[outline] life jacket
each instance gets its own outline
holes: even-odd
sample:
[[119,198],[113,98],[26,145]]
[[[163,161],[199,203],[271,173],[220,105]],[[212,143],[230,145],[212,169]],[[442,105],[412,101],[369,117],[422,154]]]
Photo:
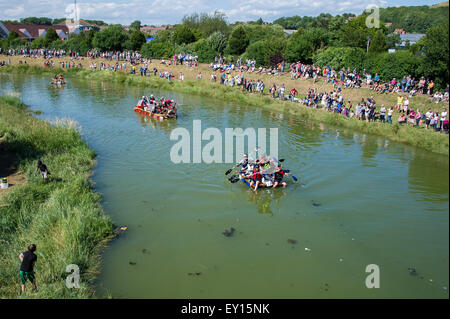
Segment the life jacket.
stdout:
[[262,178],[262,177],[261,173],[256,171],[256,169],[254,169],[253,172],[253,179],[257,180],[261,180]]
[[281,170],[276,172],[275,173],[275,180],[277,180],[281,181],[283,179],[284,175],[285,174],[283,170]]

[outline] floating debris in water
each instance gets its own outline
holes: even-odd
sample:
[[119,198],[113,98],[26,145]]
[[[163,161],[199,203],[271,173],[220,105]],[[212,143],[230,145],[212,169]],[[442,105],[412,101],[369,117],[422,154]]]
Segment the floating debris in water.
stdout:
[[305,248],[305,251],[311,251],[311,249],[307,248]]
[[136,262],[130,261],[129,260],[129,264],[132,265],[136,265]]
[[145,247],[143,250],[142,248],[142,253],[146,254],[148,251]]
[[264,245],[268,246],[271,244],[267,243]]
[[415,268],[409,267],[408,269],[410,274],[413,275],[417,275],[417,272]]
[[235,220],[238,222],[241,220],[238,218]]
[[341,258],[338,260],[341,262],[344,260]]
[[122,231],[128,230],[127,229],[128,227],[124,225],[125,226],[121,226],[119,229]]
[[445,285],[443,288],[446,292],[448,289]]
[[230,230],[225,229],[225,231],[221,233],[227,237],[231,237],[235,231],[236,230],[232,227],[231,226]]
[[321,288],[324,289],[326,291],[328,291],[330,287],[328,283],[324,283],[323,287]]
[[320,205],[322,204],[313,200],[311,200],[312,205],[316,207],[322,206]]
[[297,240],[291,239],[287,239],[287,242],[292,244],[296,244],[297,242]]
[[201,275],[201,272],[192,272],[194,273],[191,272],[187,274],[190,276],[197,276]]

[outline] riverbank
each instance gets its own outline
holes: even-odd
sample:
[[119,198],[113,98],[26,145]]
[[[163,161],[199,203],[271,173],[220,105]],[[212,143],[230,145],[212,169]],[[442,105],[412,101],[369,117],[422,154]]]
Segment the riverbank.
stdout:
[[[94,192],[90,181],[91,171],[95,163],[95,154],[81,138],[80,134],[74,129],[74,124],[68,120],[62,120],[54,126],[46,122],[31,116],[19,99],[10,97],[0,97],[0,148],[3,155],[14,154],[14,156],[3,156],[4,161],[13,161],[13,163],[1,163],[18,171],[13,174],[21,174],[25,180],[21,185],[15,185],[0,197],[0,214],[2,218],[0,222],[0,298],[19,298],[20,282],[18,273],[20,262],[18,256],[31,243],[36,243],[38,260],[35,267],[38,291],[32,293],[31,284],[27,284],[23,298],[88,298],[94,296],[93,281],[99,272],[100,266],[99,251],[114,234],[114,227],[109,217],[104,214],[100,205],[100,195]],[[65,284],[66,266],[74,263],[80,268],[81,280],[80,289],[68,289]],[[38,159],[42,160],[48,167],[51,174],[47,184],[35,170]]]
[[[175,90],[182,93],[200,95],[225,100],[238,102],[243,104],[266,108],[273,111],[288,112],[298,117],[311,121],[345,128],[354,129],[368,134],[388,137],[394,141],[401,142],[433,152],[449,156],[449,136],[424,129],[403,125],[399,125],[396,121],[396,116],[392,117],[394,124],[390,125],[385,123],[375,122],[368,123],[354,119],[350,119],[339,114],[330,113],[320,109],[315,109],[286,101],[274,100],[267,95],[249,94],[236,87],[223,86],[209,81],[209,76],[204,74],[203,80],[192,79],[187,77],[184,81],[174,80],[170,82],[157,76],[143,77],[138,75],[126,74],[122,72],[104,71],[98,71],[75,68],[69,69],[51,68],[35,65],[22,64],[3,67],[0,71],[9,72],[17,72],[29,74],[40,74],[53,75],[58,72],[68,76],[75,76],[96,81],[111,81],[122,84],[171,90]],[[380,98],[394,100],[384,105],[394,107],[396,95],[377,96],[377,103]],[[354,102],[362,93],[371,91],[360,88],[350,100]],[[424,110],[428,106],[422,103],[431,104],[423,101],[424,97],[415,97],[416,105],[421,101]],[[167,69],[164,65],[161,69]],[[183,66],[179,68],[188,68]]]

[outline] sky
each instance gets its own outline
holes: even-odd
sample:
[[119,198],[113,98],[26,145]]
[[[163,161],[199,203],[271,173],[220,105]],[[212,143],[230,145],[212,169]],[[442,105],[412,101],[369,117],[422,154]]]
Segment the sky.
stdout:
[[[271,22],[279,17],[296,15],[303,16],[316,16],[321,13],[329,13],[333,15],[345,13],[352,13],[359,14],[372,5],[380,7],[386,7],[406,5],[431,5],[444,1],[442,0],[318,0],[200,0],[129,0],[125,1],[115,0],[77,0],[78,16],[83,19],[103,20],[107,23],[118,23],[126,25],[138,19],[144,25],[160,25],[180,23],[182,18],[187,14],[204,12],[211,13],[217,10],[225,13],[229,22],[256,20],[261,17],[264,21]],[[31,16],[57,18],[74,18],[74,0],[0,0],[0,20],[18,20],[22,18]]]

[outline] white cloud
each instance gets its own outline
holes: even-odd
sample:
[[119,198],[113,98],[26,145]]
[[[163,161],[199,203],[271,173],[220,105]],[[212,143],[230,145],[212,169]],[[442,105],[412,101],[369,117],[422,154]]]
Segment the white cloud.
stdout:
[[[78,0],[78,7],[79,17],[87,19],[103,20],[108,23],[115,23],[128,24],[135,20],[139,20],[144,24],[170,24],[179,23],[184,15],[196,12],[213,12],[218,9],[226,14],[229,22],[255,20],[260,17],[267,21],[272,21],[280,17],[297,15],[302,16],[315,16],[321,13],[341,14],[347,12],[359,14],[363,12],[369,5],[374,4],[383,7],[387,5],[387,0],[319,0],[315,1],[307,0],[234,0],[226,1],[214,0],[156,0],[152,1],[138,0],[121,1],[117,0]],[[22,0],[20,6],[9,0],[0,0],[0,6],[3,10],[0,19],[18,19],[30,16],[45,16],[55,18],[74,16],[74,6],[71,0]]]

